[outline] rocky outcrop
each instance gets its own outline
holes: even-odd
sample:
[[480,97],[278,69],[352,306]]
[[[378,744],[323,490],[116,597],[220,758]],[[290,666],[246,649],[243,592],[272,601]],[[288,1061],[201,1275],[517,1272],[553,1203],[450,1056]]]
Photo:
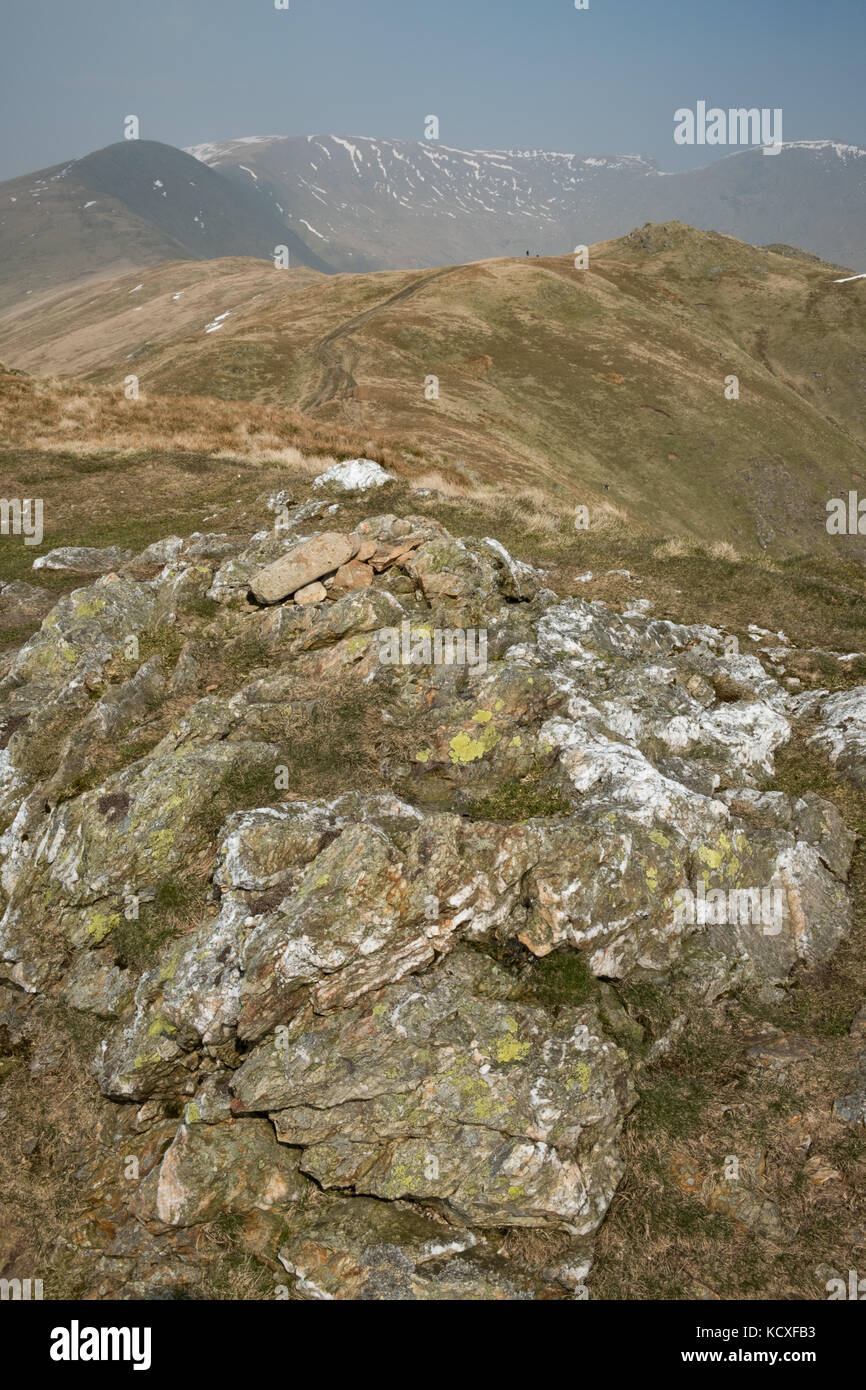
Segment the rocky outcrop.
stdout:
[[798,697],[798,708],[802,713],[807,714],[818,724],[810,740],[821,750],[839,770],[860,786],[866,785],[866,687],[860,686],[830,694],[825,691],[814,692]]
[[[818,747],[855,776],[865,746],[858,692],[796,696],[755,655],[730,655],[721,630],[654,619],[648,602],[618,612],[597,601],[559,597],[493,538],[453,537],[430,516],[370,516],[351,531],[332,531],[332,504],[271,499],[278,523],[247,538],[171,537],[55,603],[0,680],[1,974],[32,1000],[54,997],[105,1025],[93,1066],[95,1086],[161,1143],[124,1210],[148,1232],[183,1231],[226,1213],[277,1221],[271,1252],[298,1298],[579,1298],[592,1246],[623,1171],[619,1133],[634,1102],[644,1033],[616,998],[616,982],[681,980],[698,1007],[746,987],[772,999],[800,965],[827,962],[851,925],[848,879],[854,840],[837,811],[820,797],[772,791],[775,755],[805,718]],[[381,716],[378,790],[346,776],[343,795],[317,795],[285,747],[326,681],[339,680]],[[584,994],[552,1004],[538,984],[540,961],[580,961]],[[529,1269],[495,1234],[535,1229],[556,1244],[547,1267]],[[203,886],[188,919],[163,932],[159,906],[195,877]],[[664,1055],[665,1037],[645,1040],[649,1058]],[[860,1114],[857,1087],[840,1106]]]
[[586,1296],[585,1279],[591,1263],[584,1249],[536,1274],[519,1261],[507,1259],[484,1232],[439,1223],[408,1204],[357,1197],[351,1200],[333,1201],[308,1221],[279,1251],[279,1260],[291,1278],[295,1295],[305,1300],[422,1301],[543,1301]]

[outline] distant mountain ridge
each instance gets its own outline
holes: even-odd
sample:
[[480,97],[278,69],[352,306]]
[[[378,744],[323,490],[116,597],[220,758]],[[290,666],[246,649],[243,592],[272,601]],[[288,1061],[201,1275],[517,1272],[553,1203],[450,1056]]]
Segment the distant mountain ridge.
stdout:
[[866,149],[836,141],[809,141],[785,145],[777,157],[765,159],[759,147],[741,150],[700,169],[671,174],[643,155],[586,155],[546,151],[463,151],[442,144],[327,135],[249,137],[180,149],[152,141],[122,141],[73,161],[0,184],[0,312],[95,279],[168,262],[246,257],[271,260],[276,246],[288,246],[290,265],[324,272],[422,269],[508,256],[569,254],[574,248],[623,235],[637,225],[675,220],[757,244],[790,245],[856,271],[866,262]]
[[754,244],[785,242],[818,254],[825,260],[859,269],[866,258],[866,148],[824,139],[785,144],[777,157],[767,160],[759,148],[744,148],[701,168],[679,173],[664,173],[656,160],[638,155],[599,156],[545,151],[464,151],[437,143],[323,135],[250,137],[191,146],[188,152],[257,197],[334,267],[341,270],[420,268],[518,254],[561,254],[576,246],[621,235],[645,221],[680,220],[703,229],[725,232]]

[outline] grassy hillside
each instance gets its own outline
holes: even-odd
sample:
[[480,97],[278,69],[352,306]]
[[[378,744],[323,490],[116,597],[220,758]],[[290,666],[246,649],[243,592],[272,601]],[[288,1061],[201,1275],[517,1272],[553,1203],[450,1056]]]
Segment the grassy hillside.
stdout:
[[[45,535],[40,546],[26,546],[15,536],[0,541],[0,581],[36,578],[30,573],[35,557],[58,545],[115,545],[137,549],[171,532],[216,531],[245,535],[264,494],[281,488],[296,497],[335,460],[366,453],[396,475],[386,509],[435,515],[452,531],[494,535],[521,557],[542,567],[555,590],[618,604],[638,595],[651,600],[659,617],[720,625],[740,634],[743,650],[753,649],[748,624],[784,632],[795,646],[818,652],[810,669],[793,673],[808,683],[846,684],[866,676],[866,660],[841,666],[820,656],[821,651],[866,652],[866,573],[857,559],[844,553],[747,554],[713,538],[682,540],[671,527],[654,528],[644,517],[633,521],[603,501],[594,525],[578,531],[569,499],[525,483],[506,490],[491,478],[478,484],[453,469],[439,470],[422,458],[406,459],[405,441],[384,431],[374,435],[284,409],[198,397],[149,397],[133,403],[108,388],[38,379],[0,368],[0,465],[6,496],[42,496]],[[340,504],[346,526],[371,511],[371,499],[361,494]],[[59,589],[73,587],[79,580],[41,569],[37,583]]]
[[[740,551],[863,553],[862,539],[826,535],[826,501],[853,488],[866,491],[863,282],[836,284],[840,272],[813,258],[766,250],[674,223],[649,226],[591,249],[588,270],[576,270],[571,258],[485,261],[432,271],[316,277],[238,260],[165,267],[67,294],[15,318],[0,331],[0,357],[17,368],[90,380],[117,392],[133,370],[146,396],[214,396],[293,410],[392,448],[411,473],[433,466],[452,476],[476,478],[512,492],[534,487],[570,506],[587,505],[592,528],[613,510],[639,530],[731,544]],[[725,378],[739,379],[739,400],[726,400]],[[439,399],[426,399],[425,380],[438,378]]]

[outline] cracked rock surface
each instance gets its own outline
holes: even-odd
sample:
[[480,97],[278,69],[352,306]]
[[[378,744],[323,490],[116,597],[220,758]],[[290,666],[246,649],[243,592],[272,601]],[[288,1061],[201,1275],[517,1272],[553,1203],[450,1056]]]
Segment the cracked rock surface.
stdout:
[[[772,996],[800,965],[827,962],[850,928],[849,874],[854,838],[829,802],[772,791],[774,756],[806,718],[814,745],[856,782],[866,769],[866,689],[793,695],[755,655],[730,655],[722,631],[654,619],[643,604],[619,613],[600,602],[560,598],[493,538],[456,538],[428,517],[373,515],[346,534],[327,499],[311,498],[245,542],[217,536],[171,537],[137,556],[99,556],[117,567],[53,604],[24,585],[5,595],[42,623],[9,663],[0,685],[0,971],[21,1006],[59,1000],[103,1029],[88,1082],[147,1157],[112,1216],[111,1286],[134,1296],[163,1284],[166,1258],[181,1284],[196,1278],[187,1233],[226,1213],[263,1221],[262,1251],[296,1298],[579,1298],[596,1234],[622,1177],[621,1130],[636,1100],[635,1025],[615,999],[617,982],[680,972],[697,1000],[714,1000],[746,983]],[[286,736],[315,702],[315,687],[333,679],[364,693],[404,735],[380,746],[380,786],[346,780],[340,796],[309,795],[286,760]],[[535,984],[537,963],[552,955],[578,958],[589,982],[585,1001],[553,1004]],[[529,1228],[555,1234],[560,1243],[545,1270],[527,1270],[499,1236]],[[181,928],[159,930],[169,886],[194,877],[206,890]],[[433,637],[441,632],[485,635],[462,662],[432,660]],[[525,814],[495,814],[500,788],[533,788],[538,798]],[[209,614],[176,650],[166,636],[206,606]],[[852,1124],[863,1111],[860,1076],[841,1106]],[[229,674],[210,683],[206,663],[217,644]],[[383,659],[383,632],[398,634],[398,660]],[[314,580],[311,601],[283,601]]]

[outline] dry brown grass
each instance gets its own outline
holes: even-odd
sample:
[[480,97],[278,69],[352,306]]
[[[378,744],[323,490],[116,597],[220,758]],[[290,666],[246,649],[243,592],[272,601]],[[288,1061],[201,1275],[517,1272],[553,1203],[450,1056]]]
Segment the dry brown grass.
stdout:
[[[50,430],[72,448],[174,448],[270,463],[293,458],[281,450],[331,457],[361,452],[372,435],[381,460],[405,476],[438,468],[450,486],[462,460],[470,474],[514,494],[531,481],[555,499],[588,506],[602,528],[625,515],[659,535],[678,534],[728,542],[740,551],[864,553],[859,537],[830,539],[823,527],[825,501],[858,476],[864,419],[858,368],[862,331],[820,267],[673,225],[594,248],[591,271],[576,272],[570,258],[504,259],[434,270],[323,277],[276,276],[262,263],[230,258],[198,269],[175,265],[142,272],[143,292],[133,307],[128,274],[90,289],[71,291],[4,326],[2,355],[27,370],[72,373],[109,386],[109,403],[89,425],[75,385]],[[740,407],[724,401],[720,358],[751,384]],[[833,419],[809,382],[818,368],[834,384]],[[124,377],[134,370],[148,396],[136,403],[123,400]],[[36,421],[17,441],[45,444],[51,432]],[[230,314],[220,334],[207,335],[203,325],[216,309]],[[441,394],[431,403],[422,389],[429,372],[441,379]],[[218,397],[207,414],[189,403],[207,394]],[[154,392],[174,393],[177,404],[154,405]],[[235,429],[247,420],[258,426],[251,434]]]
[[683,539],[676,537],[665,540],[653,549],[653,558],[657,560],[663,560],[671,558],[685,558],[691,554],[695,547]]
[[[826,1296],[814,1270],[822,1263],[847,1269],[854,1256],[852,1242],[863,1215],[866,1181],[862,1142],[831,1116],[830,1102],[853,1059],[850,1039],[826,1040],[818,1055],[779,1074],[745,1058],[750,1027],[759,1023],[734,1006],[694,1018],[681,1045],[638,1077],[641,1099],[626,1126],[620,1149],[627,1169],[600,1234],[591,1285],[593,1298],[668,1299],[695,1298],[703,1291],[722,1299],[818,1299]],[[724,1177],[729,1155],[738,1158],[742,1185],[756,1204],[769,1202],[778,1214],[780,1230],[738,1219],[719,1202],[733,1190]]]
[[129,401],[114,390],[50,378],[33,378],[0,370],[0,444],[7,447],[49,451],[58,449],[81,457],[112,454],[183,452],[254,464],[288,466],[309,477],[336,461],[365,452],[391,471],[408,474],[401,451],[394,441],[369,439],[340,426],[315,421],[297,411],[203,397],[147,397]]
[[725,541],[715,541],[709,548],[709,554],[714,559],[738,563],[741,559],[740,555],[733,545]]
[[443,472],[437,469],[424,471],[416,476],[414,480],[416,486],[437,492],[443,496],[456,498],[470,496],[473,490],[468,482],[459,479],[446,476]]
[[2,1145],[0,1149],[0,1189],[3,1195],[4,1218],[0,1232],[0,1273],[6,1277],[44,1278],[46,1297],[62,1296],[52,1278],[59,1243],[87,1209],[88,1197],[76,1173],[82,1160],[82,1136],[97,1134],[108,1109],[89,1076],[89,1065],[103,1025],[61,1008],[42,1009],[38,1004],[22,1010],[18,993],[0,985],[1,1004],[12,1003],[19,1020],[40,1010],[41,1024],[26,1027],[25,1038],[13,1043],[4,1026],[0,1040],[2,1071],[0,1102],[4,1110]]

